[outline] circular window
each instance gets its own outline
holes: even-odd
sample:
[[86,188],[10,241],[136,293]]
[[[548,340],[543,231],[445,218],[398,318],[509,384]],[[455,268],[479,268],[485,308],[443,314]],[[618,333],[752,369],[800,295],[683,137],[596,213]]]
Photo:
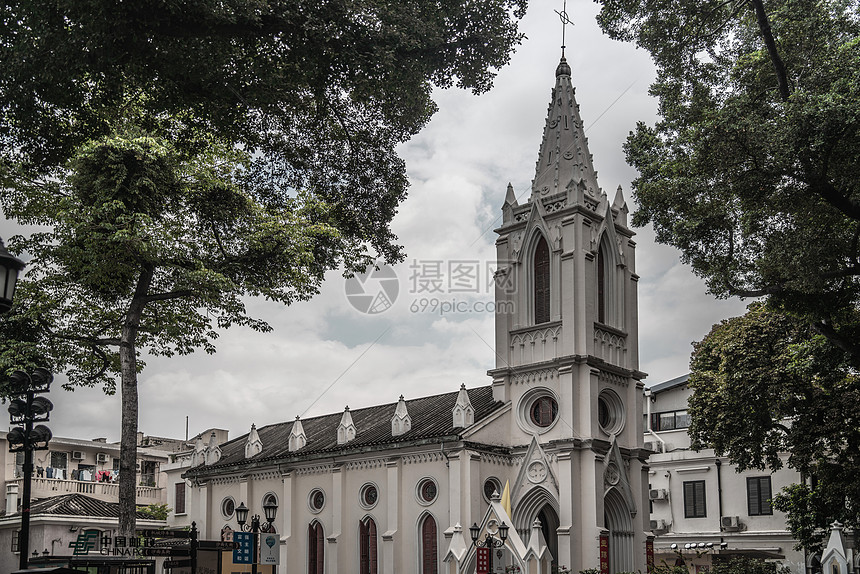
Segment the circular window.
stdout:
[[484,483],[483,487],[483,491],[484,497],[487,502],[491,501],[494,494],[497,493],[501,495],[502,491],[502,487],[500,482],[496,477],[492,477],[487,479]]
[[558,411],[558,404],[551,396],[541,396],[533,402],[530,408],[530,419],[532,423],[539,427],[547,427],[551,425],[557,417]]
[[417,486],[417,495],[419,502],[425,505],[432,503],[436,500],[438,493],[438,488],[436,482],[430,478],[425,478],[420,481]]
[[608,434],[617,434],[623,429],[625,420],[623,403],[616,393],[610,390],[603,390],[598,397],[598,423],[602,431]]
[[525,432],[542,434],[546,432],[556,424],[559,418],[559,405],[558,400],[553,391],[547,388],[536,388],[527,392],[520,398],[517,408],[517,421],[519,425]]
[[235,500],[231,497],[227,497],[222,501],[221,505],[221,509],[222,515],[226,518],[230,518],[233,516],[235,509]]
[[314,513],[318,513],[324,508],[325,504],[325,496],[324,492],[320,489],[313,489],[309,495],[308,502],[310,510]]
[[359,495],[359,501],[361,506],[365,509],[370,509],[374,507],[378,500],[378,490],[375,484],[368,483],[361,487]]

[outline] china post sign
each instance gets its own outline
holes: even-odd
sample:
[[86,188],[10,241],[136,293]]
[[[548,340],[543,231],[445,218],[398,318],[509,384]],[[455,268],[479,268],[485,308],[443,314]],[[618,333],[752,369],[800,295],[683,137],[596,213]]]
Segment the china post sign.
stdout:
[[233,532],[233,541],[239,544],[238,548],[234,549],[233,554],[233,564],[251,564],[253,560],[253,533],[239,532]]

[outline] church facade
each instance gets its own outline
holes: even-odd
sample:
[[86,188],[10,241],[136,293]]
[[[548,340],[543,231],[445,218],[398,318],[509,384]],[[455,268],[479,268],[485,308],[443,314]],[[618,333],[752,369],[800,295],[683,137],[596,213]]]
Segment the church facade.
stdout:
[[235,513],[241,503],[262,516],[264,504],[278,507],[271,529],[280,536],[280,572],[435,573],[476,572],[477,551],[468,527],[476,525],[482,542],[488,533],[499,539],[501,523],[509,527],[503,551],[495,555],[494,572],[515,565],[523,572],[544,574],[561,565],[573,572],[594,567],[609,573],[646,571],[646,557],[650,552],[647,452],[643,447],[643,374],[638,369],[638,326],[635,248],[620,187],[611,199],[598,185],[566,60],[558,65],[534,179],[526,199],[520,202],[509,184],[502,208],[502,224],[497,230],[496,308],[512,310],[496,316],[496,367],[489,372],[491,384],[429,397],[405,398],[387,404],[266,426],[224,444],[201,442],[169,475],[176,501],[181,490],[183,514],[171,517],[174,522],[196,520],[202,539],[215,539],[240,529]]

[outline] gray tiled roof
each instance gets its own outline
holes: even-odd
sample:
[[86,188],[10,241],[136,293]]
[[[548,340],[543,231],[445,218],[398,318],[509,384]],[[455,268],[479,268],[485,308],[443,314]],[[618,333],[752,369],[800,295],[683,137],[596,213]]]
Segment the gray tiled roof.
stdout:
[[[293,421],[265,426],[257,429],[263,448],[262,452],[251,459],[245,459],[244,451],[247,438],[246,434],[221,445],[222,456],[219,462],[214,465],[189,469],[188,474],[206,473],[211,470],[251,463],[284,459],[299,460],[320,455],[331,455],[359,450],[391,448],[404,443],[424,442],[458,437],[463,429],[453,427],[452,412],[459,392],[454,392],[408,400],[406,404],[411,420],[411,430],[399,436],[391,436],[391,420],[397,403],[391,403],[352,410],[351,415],[356,428],[356,438],[345,445],[337,445],[337,429],[342,417],[342,412],[305,419],[301,421],[307,440],[306,447],[291,453],[287,447]],[[476,423],[503,406],[502,402],[493,401],[491,385],[467,390],[475,415]]]
[[[119,518],[119,504],[111,502],[107,502],[76,493],[72,493],[36,500],[31,503],[31,516],[44,515],[79,517],[114,518]],[[139,519],[151,519],[153,518],[141,512],[137,512],[135,516]]]

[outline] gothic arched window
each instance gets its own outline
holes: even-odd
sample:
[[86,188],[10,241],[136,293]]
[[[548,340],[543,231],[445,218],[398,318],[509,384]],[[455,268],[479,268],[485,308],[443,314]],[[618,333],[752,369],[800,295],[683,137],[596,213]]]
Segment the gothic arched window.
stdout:
[[597,292],[598,322],[602,323],[606,323],[606,284],[605,277],[606,265],[603,245],[598,249],[597,264]]
[[324,549],[325,539],[321,523],[315,521],[309,525],[308,534],[308,574],[324,574]]
[[368,517],[359,522],[359,532],[360,574],[377,574],[378,570],[377,547],[377,531],[375,523],[372,518]]
[[548,244],[544,238],[540,237],[535,248],[533,266],[534,288],[534,310],[535,324],[545,323],[550,321],[550,260]]
[[428,514],[423,521],[421,525],[421,537],[420,541],[421,547],[421,574],[438,574],[438,558],[437,527],[434,518]]

